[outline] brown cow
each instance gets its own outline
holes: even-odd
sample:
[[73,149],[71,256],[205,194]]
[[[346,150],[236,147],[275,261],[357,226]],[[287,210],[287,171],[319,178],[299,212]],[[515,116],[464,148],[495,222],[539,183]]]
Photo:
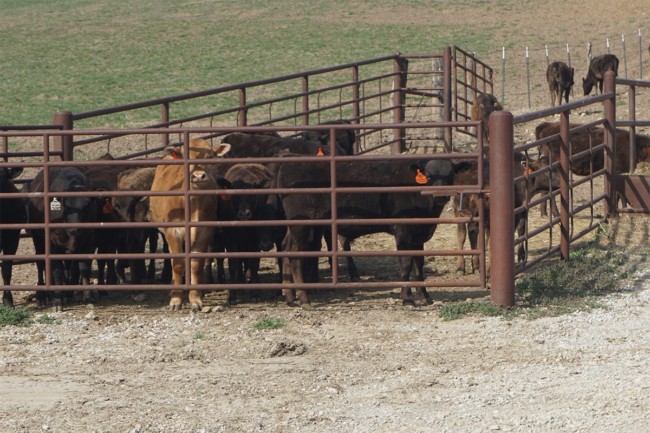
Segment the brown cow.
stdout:
[[[590,149],[590,139],[593,147],[604,143],[604,129],[593,127],[575,134],[570,134],[570,141],[573,155]],[[616,129],[616,173],[629,173],[629,131],[621,129]],[[650,162],[650,137],[636,134],[636,162]],[[544,122],[536,127],[536,140],[559,134],[560,130],[560,123],[554,123]],[[561,140],[559,137],[546,145],[538,147],[539,154],[550,156],[553,162],[559,160]],[[586,176],[590,174],[590,156],[586,155],[571,163],[571,169],[574,174],[581,176]],[[602,149],[593,155],[593,172],[601,170],[604,166],[604,153]],[[554,215],[559,215],[554,199],[551,203]],[[546,205],[544,202],[541,208],[542,216],[547,215]],[[580,124],[570,124],[571,129],[581,126]]]
[[[540,192],[548,191],[550,183],[555,188],[559,187],[559,179],[554,171],[551,176],[544,174],[533,177],[526,182],[518,182],[515,186],[515,208],[522,206],[526,198],[526,189],[529,199]],[[456,217],[479,217],[479,203],[478,196],[474,194],[463,196],[463,204],[461,209],[460,197],[454,196],[452,203],[453,209]],[[470,245],[471,249],[477,249],[478,233],[478,223],[458,224],[457,239],[457,249],[462,250],[467,234],[469,234]],[[476,160],[469,169],[457,174],[454,181],[455,185],[477,185],[478,173]],[[514,174],[515,178],[523,176],[526,171],[526,159],[522,153],[518,152],[515,155]],[[543,156],[536,160],[528,159],[529,173],[542,169],[549,164],[548,157]],[[515,215],[515,226],[518,236],[522,236],[525,231],[527,216],[526,211]],[[484,210],[486,243],[489,239],[490,219],[490,205],[489,196],[485,196]],[[463,256],[457,256],[457,273],[466,273],[465,261]],[[484,162],[484,188],[489,190],[489,162]],[[526,262],[526,252],[524,246],[520,245],[518,252],[518,262]],[[473,256],[472,263],[472,272],[478,272],[479,256]],[[486,273],[489,277],[489,262]]]
[[481,94],[477,93],[474,103],[471,109],[471,121],[482,121],[483,131],[483,135],[486,143],[489,139],[489,115],[495,111],[503,110],[502,106],[498,101],[496,97],[490,94]]
[[[161,222],[185,222],[185,196],[151,196],[150,205],[152,221]],[[183,190],[184,178],[184,165],[161,165],[157,167],[151,191],[176,191]],[[217,215],[218,195],[192,195],[189,202],[191,221],[213,221]],[[189,181],[191,190],[219,190],[219,185],[208,169],[203,164],[190,164],[189,171],[190,177]],[[213,149],[204,139],[192,139],[189,144],[189,159],[207,159],[224,156],[230,149],[230,145],[222,143]],[[207,252],[215,228],[209,227],[197,227],[191,229],[191,252]],[[184,252],[185,228],[166,228],[165,232],[171,253],[180,253]],[[191,264],[191,284],[201,284],[204,276],[203,270],[205,259],[192,259]],[[185,266],[185,259],[172,259],[174,284],[181,285]],[[201,291],[190,289],[189,298],[192,310],[196,311],[202,308]],[[182,306],[182,290],[171,290],[170,310],[180,310]],[[164,151],[164,160],[183,159],[182,149],[169,146]]]
[[558,105],[562,105],[562,97],[564,94],[565,102],[568,103],[569,98],[569,94],[574,84],[574,68],[569,67],[565,62],[552,62],[547,69],[546,75],[551,97],[552,106],[554,107],[556,98],[557,96]]
[[602,95],[603,91],[603,81],[605,72],[612,71],[618,76],[619,59],[614,55],[610,54],[606,54],[594,58],[591,60],[588,72],[586,78],[583,78],[583,84],[584,96],[588,96],[595,85],[596,89],[596,96],[598,93],[598,87]]

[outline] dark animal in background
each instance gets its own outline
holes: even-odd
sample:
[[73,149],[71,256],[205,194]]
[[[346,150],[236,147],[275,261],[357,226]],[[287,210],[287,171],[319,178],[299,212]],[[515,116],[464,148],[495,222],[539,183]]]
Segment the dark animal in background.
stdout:
[[[336,130],[336,144],[342,148],[348,156],[354,154],[354,145],[356,141],[356,135],[354,130]],[[326,131],[306,131],[301,133],[301,136],[308,141],[318,142],[329,147],[330,143],[330,130]],[[336,120],[320,123],[321,125],[353,124],[348,119],[338,119]]]
[[[93,254],[95,249],[95,233],[94,229],[78,228],[52,229],[50,239],[45,239],[45,231],[41,229],[32,229],[32,236],[36,254],[45,254],[45,242],[51,242],[51,254]],[[46,205],[50,207],[50,221],[74,224],[92,222],[97,222],[97,199],[86,197],[75,197],[57,198],[53,196]],[[50,168],[50,184],[49,188],[51,192],[84,192],[92,190],[90,182],[79,170],[72,168],[57,168]],[[70,263],[64,263],[59,260],[52,260],[52,274],[55,286],[68,284],[76,278],[66,275],[72,267]],[[31,198],[27,205],[29,223],[44,223],[44,200],[40,198]],[[83,285],[90,285],[90,278],[91,260],[81,260],[78,265]],[[34,179],[31,186],[31,192],[43,192],[44,183],[43,170]],[[63,300],[62,291],[55,291],[54,296],[54,307],[57,312],[62,310]],[[37,261],[39,285],[44,285],[43,277],[44,261]],[[37,305],[45,306],[45,292],[38,291],[37,296]],[[91,305],[93,301],[91,290],[84,290],[84,302]]]
[[569,67],[565,62],[552,62],[547,69],[546,75],[551,97],[552,106],[554,107],[556,99],[557,97],[558,105],[562,105],[562,98],[564,95],[565,102],[568,103],[569,99],[569,94],[574,84],[574,68]]
[[[26,211],[23,198],[4,198],[0,200],[0,223],[5,224],[23,224],[26,220]],[[4,229],[0,230],[0,250],[3,255],[15,255],[19,244],[20,234],[20,228],[16,229]],[[6,167],[0,167],[0,192],[5,193],[14,193],[19,192],[11,180],[16,178],[23,172],[23,168],[19,167],[10,168]],[[1,271],[4,285],[10,285],[11,281],[13,260],[2,260]],[[3,306],[12,308],[14,307],[13,298],[10,291],[3,291]]]
[[[416,177],[420,178],[428,185],[452,185],[455,176],[467,163],[456,165],[446,159],[433,161],[345,162],[337,163],[337,182],[339,186],[417,186]],[[449,198],[425,196],[418,192],[408,193],[382,193],[380,188],[378,192],[359,194],[338,194],[338,218],[438,218]],[[339,234],[350,240],[373,233],[384,232],[394,234],[398,250],[423,250],[424,243],[432,237],[437,224],[426,224],[408,225],[396,224],[392,225],[338,225]],[[285,188],[328,187],[330,183],[330,163],[309,163],[283,163],[278,166],[272,187]],[[327,219],[331,217],[330,195],[324,194],[288,194],[279,195],[288,220],[301,219]],[[286,238],[288,251],[319,251],[324,227],[314,226],[290,226]],[[415,265],[415,281],[424,281],[423,269],[424,257],[399,257],[400,277],[401,281],[409,281],[411,271]],[[304,283],[302,258],[284,259],[284,273],[290,273],[294,283]],[[298,299],[303,308],[311,308],[306,290],[285,290],[286,302],[291,305]],[[411,287],[402,287],[401,298],[404,304],[414,304]],[[418,292],[427,303],[433,302],[425,288],[419,288]]]
[[583,78],[583,84],[584,96],[588,96],[591,92],[592,88],[596,87],[596,96],[598,93],[598,89],[600,89],[600,93],[603,94],[603,81],[605,72],[609,71],[613,71],[617,77],[618,73],[619,59],[614,55],[610,54],[606,54],[594,58],[591,60],[588,72],[586,78]]
[[496,111],[503,110],[501,103],[499,103],[496,97],[490,94],[477,93],[474,103],[471,109],[471,121],[482,121],[483,135],[486,144],[489,139],[489,117],[492,112]]
[[[588,150],[590,146],[595,147],[605,142],[604,129],[592,127],[577,133],[570,134],[570,142],[573,155]],[[630,138],[628,130],[616,129],[616,173],[629,173],[629,158]],[[636,134],[636,162],[650,162],[650,136]],[[538,150],[539,154],[549,156],[552,162],[559,160],[560,154],[561,138],[558,138],[545,145],[539,146]],[[554,123],[544,122],[537,126],[535,131],[537,140],[552,136],[560,133],[560,123]],[[586,176],[590,174],[590,156],[586,155],[571,163],[571,169],[574,174],[581,176]],[[593,155],[593,172],[601,170],[604,166],[604,151],[600,150]],[[555,216],[559,215],[555,200],[551,200],[551,206]],[[542,203],[541,208],[542,217],[547,215],[546,203]],[[569,127],[573,129],[582,125],[573,123]]]

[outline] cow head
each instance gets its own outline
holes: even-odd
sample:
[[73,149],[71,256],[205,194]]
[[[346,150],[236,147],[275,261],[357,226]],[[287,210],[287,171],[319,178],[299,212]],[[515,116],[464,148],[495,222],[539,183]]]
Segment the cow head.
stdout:
[[[51,211],[51,220],[60,218],[63,222],[73,224],[92,222],[96,221],[97,203],[97,199],[88,197],[66,197],[61,200],[61,206],[59,211]],[[75,184],[65,189],[66,192],[85,192],[89,189],[84,185]],[[69,235],[75,235],[86,229],[77,227],[66,229]]]
[[17,178],[23,171],[23,167],[0,167],[0,191],[5,192],[7,184],[13,179]]
[[591,92],[593,88],[594,84],[593,80],[590,76],[586,76],[588,77],[582,79],[583,82],[582,87],[583,85],[584,96],[588,96]]
[[[198,159],[211,159],[222,156],[229,152],[231,148],[230,144],[222,143],[213,149],[206,140],[200,139],[194,139],[189,141],[189,159],[193,160]],[[197,164],[190,164],[190,184],[192,189],[207,189],[214,186],[212,182],[213,179],[209,171],[203,163]],[[169,146],[163,151],[164,159],[184,159],[183,150],[179,147]]]
[[[431,160],[429,161],[420,161],[410,164],[409,169],[416,174],[415,178],[423,175],[426,179],[426,183],[422,186],[444,186],[453,185],[455,175],[472,167],[472,164],[467,161],[462,161],[456,164],[448,160]],[[435,196],[434,199],[437,204],[443,206],[449,200],[449,196]],[[422,182],[415,179],[417,183]]]

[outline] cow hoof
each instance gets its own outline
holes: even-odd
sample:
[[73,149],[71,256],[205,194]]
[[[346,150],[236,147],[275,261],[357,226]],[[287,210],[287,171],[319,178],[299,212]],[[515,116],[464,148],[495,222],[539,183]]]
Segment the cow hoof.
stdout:
[[54,313],[62,312],[63,310],[62,305],[54,305],[52,309]]
[[433,304],[433,302],[432,298],[428,297],[426,297],[425,300],[425,302],[429,305]]
[[86,309],[89,310],[94,310],[95,308],[95,307],[94,303],[86,301]]
[[456,275],[458,276],[462,276],[465,275],[465,270],[459,269],[456,271]]
[[287,304],[287,306],[292,307],[300,307],[300,305],[295,301],[289,301],[285,304]]
[[38,299],[36,303],[37,307],[44,307],[46,306],[46,302],[42,300]]
[[361,282],[361,279],[358,277],[353,277],[352,279],[351,277],[351,282]]
[[315,308],[309,303],[304,303],[300,305],[303,310],[312,310]]
[[193,304],[191,307],[193,313],[201,312],[202,308],[199,304]]
[[181,304],[170,304],[169,306],[169,310],[173,312],[176,311],[180,311],[182,307]]
[[413,299],[406,299],[402,301],[402,305],[405,306],[415,307],[415,303]]

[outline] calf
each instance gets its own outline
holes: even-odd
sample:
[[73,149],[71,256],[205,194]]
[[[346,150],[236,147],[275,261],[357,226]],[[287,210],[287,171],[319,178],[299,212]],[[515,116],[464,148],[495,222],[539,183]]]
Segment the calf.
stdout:
[[496,97],[490,94],[477,93],[474,103],[471,109],[471,121],[481,121],[482,125],[484,140],[486,144],[489,139],[489,115],[495,111],[503,110],[502,106],[498,101]]
[[615,55],[605,54],[594,58],[591,60],[586,78],[583,78],[583,84],[584,96],[588,96],[595,85],[596,89],[596,96],[598,93],[598,88],[600,89],[600,93],[603,94],[603,81],[605,72],[612,71],[617,75],[618,71],[619,61]]
[[562,96],[564,95],[565,102],[568,103],[569,98],[569,94],[574,84],[574,68],[569,67],[565,62],[553,62],[548,66],[546,74],[547,82],[548,83],[551,97],[552,106],[555,107],[556,96],[558,101],[558,105],[562,105]]
[[[515,208],[522,206],[528,195],[528,199],[541,192],[549,190],[549,186],[555,188],[559,187],[559,179],[555,170],[550,174],[544,174],[531,178],[527,181],[515,183]],[[473,194],[462,197],[463,201],[457,195],[453,198],[452,203],[454,211],[456,217],[469,217],[478,218],[480,206],[478,195]],[[536,160],[528,160],[527,168],[525,157],[519,152],[514,155],[515,160],[514,169],[514,178],[522,176],[527,172],[532,173],[549,165],[548,157],[543,156]],[[477,250],[478,233],[478,223],[458,224],[457,237],[457,249],[462,250],[467,235],[469,235],[470,249]],[[478,177],[477,162],[473,161],[468,169],[456,175],[454,183],[458,185],[477,185]],[[518,236],[522,236],[525,231],[527,216],[526,211],[515,215],[515,226]],[[489,239],[490,219],[490,203],[489,196],[485,196],[484,203],[484,214],[486,243]],[[462,274],[466,273],[465,261],[464,256],[457,256],[457,273]],[[489,190],[489,163],[485,161],[483,170],[484,176],[484,188]],[[524,246],[520,245],[518,251],[518,262],[526,262],[526,252]],[[479,267],[479,256],[472,256],[472,272],[476,272]],[[491,273],[488,262],[487,275]]]
[[[113,197],[113,206],[120,220],[127,222],[150,222],[150,198],[141,196],[129,197]],[[121,173],[118,177],[117,186],[120,191],[130,190],[135,191],[147,191],[151,190],[157,167],[147,167],[127,170]],[[143,253],[148,239],[149,243],[149,253],[156,253],[159,231],[153,227],[148,229],[126,229],[125,234],[125,240],[123,249],[128,253]],[[148,270],[146,270],[144,260],[128,260],[129,266],[131,270],[130,277],[131,284],[140,284],[142,280],[142,269],[145,269],[146,278],[152,282],[155,278],[155,259],[150,259]],[[171,281],[171,263],[170,259],[164,259],[161,280],[166,283]],[[124,265],[118,267],[120,278],[125,279],[124,270]],[[168,252],[167,240],[162,235],[163,245],[163,252]]]
[[[41,229],[32,229],[32,236],[36,254],[45,254],[45,241],[51,242],[51,254],[93,254],[95,247],[95,233],[94,229],[78,228],[68,229],[52,229],[50,239],[45,240],[45,231]],[[57,199],[56,196],[51,198],[46,206],[50,206],[50,222],[80,223],[95,222],[97,218],[97,200],[89,197],[69,197]],[[90,182],[79,170],[72,168],[63,168],[55,167],[50,169],[50,180],[49,191],[54,192],[86,192],[92,189]],[[27,205],[29,223],[44,223],[44,200],[40,198],[31,198]],[[64,272],[64,263],[60,260],[52,260],[52,274],[55,285],[63,285],[71,282]],[[90,285],[90,270],[91,260],[81,260],[78,265],[83,285]],[[43,192],[44,186],[43,170],[34,179],[31,186],[31,192]],[[62,294],[59,290],[54,295],[54,308],[57,312],[62,310]],[[37,261],[39,285],[43,285],[42,274],[44,267],[44,261]],[[45,305],[45,293],[38,291],[37,296],[37,305],[41,306]],[[90,290],[84,290],[84,302],[88,304],[93,303],[92,295]],[[66,262],[65,269],[69,271],[70,265]]]
[[[185,222],[185,196],[150,196],[151,220],[158,222]],[[151,191],[177,191],[182,190],[185,178],[183,165],[159,165],[156,169]],[[190,195],[189,202],[191,221],[212,221],[216,219],[218,203],[217,194],[211,195]],[[189,182],[191,190],[219,190],[219,184],[203,164],[190,163],[189,168]],[[231,146],[225,142],[213,149],[204,139],[194,139],[189,142],[189,159],[209,159],[222,156],[228,152]],[[214,227],[192,227],[190,237],[190,247],[192,252],[207,252],[214,231]],[[182,253],[185,246],[185,228],[166,228],[165,232],[171,253]],[[204,259],[191,259],[191,284],[202,284],[204,276]],[[183,273],[186,272],[184,259],[172,259],[174,284],[181,285]],[[197,290],[190,290],[189,295],[192,311],[199,311],[202,307],[201,292]],[[170,146],[164,150],[164,160],[183,159],[183,149]],[[170,307],[172,311],[181,309],[183,290],[173,290],[171,294]]]
[[[405,161],[341,162],[337,164],[337,184],[344,187],[367,186],[378,186],[376,192],[361,194],[338,194],[337,209],[338,218],[348,219],[359,218],[438,218],[449,197],[424,196],[418,191],[410,193],[381,193],[381,186],[418,186],[415,180],[426,176],[426,185],[452,185],[455,174],[467,166],[466,162],[455,164],[447,160],[413,162]],[[390,225],[338,225],[338,232],[348,239],[353,240],[361,236],[382,232],[394,234],[398,250],[423,250],[423,244],[432,237],[437,224],[424,224],[410,225],[394,224]],[[330,164],[317,163],[282,163],[275,174],[274,183],[279,188],[330,187]],[[330,194],[284,194],[280,198],[288,220],[301,219],[327,219],[331,217]],[[315,226],[290,226],[286,238],[288,251],[319,251],[323,227]],[[411,270],[415,264],[415,281],[424,281],[423,270],[424,256],[408,257],[399,257],[401,281],[409,281]],[[294,282],[300,284],[304,282],[301,257],[284,260],[285,274],[289,270]],[[311,308],[305,289],[297,289],[295,295],[292,290],[284,291],[288,305],[294,305],[297,296],[303,308]],[[404,304],[414,304],[410,287],[402,287],[401,298]],[[425,288],[418,288],[422,298],[428,303],[432,302]]]
[[[345,151],[345,154],[350,155],[354,154],[354,145],[356,141],[356,135],[354,130],[336,130],[335,137],[336,135],[336,144]],[[330,130],[326,131],[306,131],[301,133],[301,136],[305,139],[312,142],[317,142],[328,147],[330,143]],[[344,119],[335,120],[321,123],[321,125],[352,124],[350,120]]]
[[[604,143],[604,129],[592,127],[574,134],[570,134],[571,152],[574,155],[589,149],[590,145],[594,147]],[[628,130],[616,129],[616,173],[629,173],[629,157],[630,139]],[[650,162],[650,137],[636,134],[636,162]],[[560,154],[561,139],[559,137],[547,144],[538,147],[539,154],[548,156],[552,162],[559,160]],[[560,133],[560,123],[552,123],[544,122],[536,127],[536,139],[539,140]],[[586,176],[590,174],[590,155],[585,155],[571,163],[571,169],[574,174],[581,176]],[[604,166],[604,151],[601,150],[593,154],[593,172],[601,170]],[[554,199],[551,203],[554,216],[559,214]],[[541,207],[542,217],[547,215],[546,202]],[[581,126],[580,124],[570,124],[571,129]]]
[[[26,209],[22,198],[2,198],[0,201],[0,224],[23,224],[26,220]],[[19,244],[20,234],[21,228],[14,229],[0,229],[0,251],[4,255],[15,255]],[[11,180],[18,177],[23,171],[23,167],[0,167],[0,193],[14,193],[19,192]],[[8,286],[11,285],[12,268],[13,260],[2,260],[1,271],[4,285]],[[14,307],[13,298],[10,291],[3,291],[3,306],[12,308]]]

